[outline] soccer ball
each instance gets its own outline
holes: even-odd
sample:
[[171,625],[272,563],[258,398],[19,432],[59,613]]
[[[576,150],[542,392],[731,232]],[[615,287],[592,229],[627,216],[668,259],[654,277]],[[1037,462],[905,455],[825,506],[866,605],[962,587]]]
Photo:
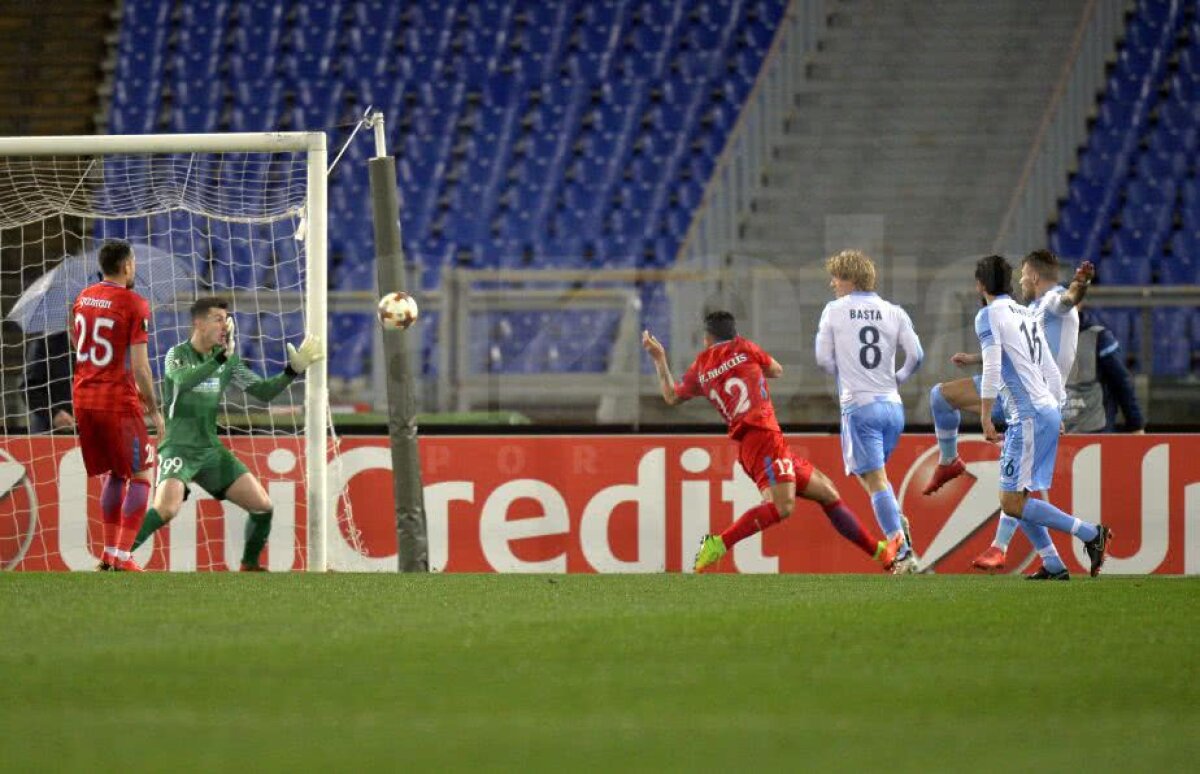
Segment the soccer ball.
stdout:
[[378,303],[378,317],[382,327],[401,330],[407,329],[417,320],[419,313],[417,304],[411,296],[403,292],[393,292],[383,296]]

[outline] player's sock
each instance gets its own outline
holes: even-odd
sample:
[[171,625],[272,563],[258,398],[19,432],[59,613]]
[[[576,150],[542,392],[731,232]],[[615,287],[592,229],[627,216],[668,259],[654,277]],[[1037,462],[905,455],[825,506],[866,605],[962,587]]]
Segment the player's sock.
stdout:
[[750,509],[725,530],[720,536],[727,550],[732,548],[735,544],[779,522],[781,518],[777,506],[772,502],[766,501]]
[[260,555],[268,539],[271,530],[272,510],[260,513],[250,513],[245,530],[245,544],[242,563],[248,565],[258,565]]
[[1006,553],[1014,533],[1018,525],[1018,520],[1005,514],[1001,514],[998,525],[996,535],[991,545]]
[[961,415],[946,399],[942,393],[941,384],[933,386],[930,395],[930,404],[934,422],[936,436],[941,457],[940,464],[946,464],[954,460],[958,455],[958,433],[960,425]]
[[1034,499],[1029,499],[1024,506],[1023,519],[1031,523],[1075,535],[1085,542],[1095,539],[1098,533],[1098,526],[1085,522],[1065,513],[1044,500]]
[[1058,573],[1066,569],[1059,555],[1047,528],[1042,526],[1023,521],[1020,526],[1038,552],[1042,559],[1044,568],[1050,573]]
[[831,504],[822,506],[827,517],[838,532],[845,538],[859,547],[870,556],[874,557],[878,554],[880,542],[871,538],[856,515],[840,500]]
[[122,502],[125,496],[126,486],[126,479],[109,475],[104,478],[100,499],[103,523],[103,543],[105,552],[115,554],[118,544]]
[[122,507],[121,518],[121,526],[118,539],[118,558],[128,559],[135,538],[140,528],[147,509],[150,487],[150,482],[143,479],[134,479],[130,484]]
[[156,509],[152,507],[148,510],[141,526],[135,538],[130,550],[135,551],[154,533],[166,524]]
[[[872,494],[871,500],[877,523],[885,536],[889,538],[898,533],[903,534],[899,506],[892,489],[889,484],[885,489]],[[908,554],[909,548],[906,544],[898,553],[897,558],[902,558]]]

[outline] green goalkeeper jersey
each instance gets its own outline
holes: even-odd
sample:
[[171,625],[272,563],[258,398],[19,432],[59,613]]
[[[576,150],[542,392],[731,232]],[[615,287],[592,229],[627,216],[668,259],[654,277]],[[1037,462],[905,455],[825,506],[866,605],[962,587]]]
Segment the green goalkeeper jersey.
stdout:
[[266,402],[276,398],[297,376],[289,369],[273,377],[263,378],[256,374],[235,354],[221,360],[218,353],[202,354],[195,349],[189,340],[172,347],[166,356],[166,369],[163,384],[166,432],[159,446],[176,449],[203,449],[219,445],[216,416],[224,392],[231,382],[253,397]]

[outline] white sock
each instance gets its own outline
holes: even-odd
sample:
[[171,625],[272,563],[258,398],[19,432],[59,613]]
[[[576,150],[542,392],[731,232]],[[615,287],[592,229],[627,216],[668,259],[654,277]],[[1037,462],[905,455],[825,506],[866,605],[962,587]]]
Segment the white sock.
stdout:
[[122,561],[126,561],[132,558],[131,552],[127,551],[119,550],[116,553],[117,558]]
[[103,550],[107,554],[116,555],[117,551],[116,546],[105,546]]

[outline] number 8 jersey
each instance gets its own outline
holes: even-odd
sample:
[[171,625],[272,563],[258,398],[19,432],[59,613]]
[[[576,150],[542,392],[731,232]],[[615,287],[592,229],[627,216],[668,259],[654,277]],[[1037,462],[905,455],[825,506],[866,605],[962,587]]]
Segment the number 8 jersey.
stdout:
[[753,342],[739,336],[730,340],[718,342],[702,351],[675,386],[675,395],[684,400],[696,397],[705,397],[716,407],[727,423],[730,439],[740,439],[751,427],[781,433],[763,370],[770,365],[771,357]]
[[[840,401],[843,413],[878,401],[902,403],[897,387],[917,370],[923,357],[923,352],[909,315],[899,306],[883,299],[874,292],[854,291],[827,304],[821,315],[816,340],[816,358],[819,366],[837,377]],[[905,361],[899,372],[895,367],[897,348],[904,349]]]
[[71,309],[72,338],[75,355],[75,366],[72,398],[75,409],[141,412],[137,388],[131,370],[126,364],[129,345],[147,342],[150,312],[148,302],[135,292],[114,283],[103,281],[85,288],[79,295]]

